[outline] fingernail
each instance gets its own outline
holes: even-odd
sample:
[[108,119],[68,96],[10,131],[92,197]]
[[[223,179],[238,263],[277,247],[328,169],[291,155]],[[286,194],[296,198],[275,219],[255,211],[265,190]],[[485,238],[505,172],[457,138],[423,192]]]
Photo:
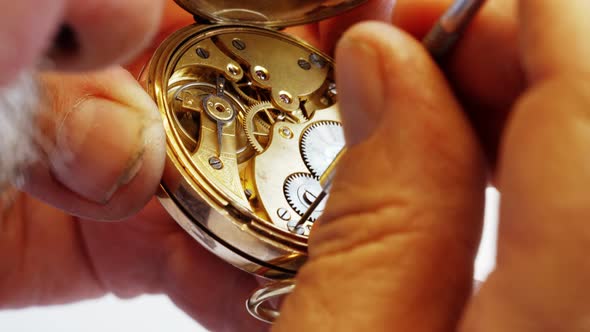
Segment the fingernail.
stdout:
[[381,72],[379,54],[370,44],[358,37],[345,35],[338,45],[336,52],[336,74],[339,93],[339,105],[343,119],[347,143],[350,146],[356,145],[369,137],[376,127],[382,111],[384,98],[383,94],[384,86],[383,78],[385,75]]
[[120,187],[130,182],[137,174],[141,168],[145,146],[145,138],[146,126],[150,123],[139,111],[115,102],[98,98],[89,98],[82,101],[73,108],[58,125],[56,133],[56,143],[55,150],[50,157],[52,170],[55,178],[65,186],[88,200],[101,204],[106,204]]

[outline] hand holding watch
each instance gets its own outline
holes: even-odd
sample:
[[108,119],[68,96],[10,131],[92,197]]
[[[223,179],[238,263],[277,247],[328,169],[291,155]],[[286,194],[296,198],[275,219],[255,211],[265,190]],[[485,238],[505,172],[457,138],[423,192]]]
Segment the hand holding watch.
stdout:
[[[174,219],[204,247],[238,268],[265,278],[280,281],[254,293],[248,304],[249,311],[260,319],[271,321],[279,314],[261,305],[270,298],[289,292],[295,285],[290,281],[306,259],[308,235],[315,220],[321,215],[338,158],[344,153],[346,143],[338,110],[338,92],[334,77],[333,59],[303,41],[280,32],[280,28],[320,20],[362,4],[365,0],[236,1],[176,0],[179,5],[193,14],[198,22],[176,32],[163,42],[139,79],[160,108],[167,136],[168,166],[162,181],[161,202]],[[483,1],[456,1],[425,41],[426,46],[438,57],[444,56]]]

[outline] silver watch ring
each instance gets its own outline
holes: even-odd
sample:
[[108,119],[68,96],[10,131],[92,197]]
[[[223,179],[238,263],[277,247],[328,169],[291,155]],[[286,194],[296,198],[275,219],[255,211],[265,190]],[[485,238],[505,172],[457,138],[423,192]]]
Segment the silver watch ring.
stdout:
[[280,314],[278,310],[274,309],[269,305],[269,301],[291,293],[295,287],[295,280],[291,279],[273,282],[265,286],[258,288],[250,297],[246,302],[246,307],[249,313],[254,317],[264,322],[271,324],[278,318]]

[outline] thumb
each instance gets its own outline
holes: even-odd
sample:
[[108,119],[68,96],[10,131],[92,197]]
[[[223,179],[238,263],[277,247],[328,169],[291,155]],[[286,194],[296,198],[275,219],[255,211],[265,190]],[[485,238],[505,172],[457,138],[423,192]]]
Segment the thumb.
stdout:
[[125,217],[139,210],[155,193],[163,170],[165,155],[165,139],[158,110],[149,97],[131,75],[122,69],[117,68],[89,74],[45,74],[41,76],[41,84],[44,91],[43,102],[47,110],[40,118],[43,140],[42,145],[47,155],[47,162],[32,167],[27,175],[23,189],[50,204],[75,215],[97,219],[117,219]]
[[364,23],[349,30],[338,45],[336,59],[340,101],[349,148],[340,165],[325,214],[311,235],[309,246],[309,261],[298,273],[296,290],[285,300],[280,318],[275,327],[276,331],[325,329],[330,330],[350,330],[449,331],[454,329],[471,289],[473,260],[476,252],[482,220],[485,182],[484,162],[473,133],[439,70],[419,43],[399,30],[381,23]]
[[498,168],[498,187],[502,194],[498,239],[497,266],[470,305],[460,331],[519,331],[589,331],[590,291],[588,284],[590,273],[587,250],[590,244],[588,192],[590,157],[587,151],[590,138],[590,62],[589,22],[586,16],[590,9],[590,1],[520,0],[519,7],[521,57],[530,85],[514,106],[502,140],[500,160]]

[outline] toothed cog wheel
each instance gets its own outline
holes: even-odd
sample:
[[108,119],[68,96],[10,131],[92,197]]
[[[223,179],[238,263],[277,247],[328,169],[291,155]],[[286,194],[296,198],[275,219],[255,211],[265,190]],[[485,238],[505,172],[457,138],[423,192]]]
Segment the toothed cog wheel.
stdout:
[[244,124],[244,130],[249,142],[254,149],[259,153],[263,152],[270,137],[270,131],[272,124],[277,121],[276,108],[269,102],[262,102],[253,105],[247,110],[243,120]]
[[301,144],[302,155],[305,163],[309,169],[316,177],[320,177],[326,170],[334,159],[345,145],[344,133],[341,124],[335,121],[319,121],[309,126],[303,133]]
[[[322,188],[319,181],[310,174],[304,173],[296,173],[289,176],[285,182],[284,187],[284,194],[291,207],[301,216],[305,213],[320,194],[322,190]],[[322,214],[325,207],[326,198],[325,200],[324,198],[311,215],[309,220],[314,221]]]
[[246,82],[242,82],[238,83],[232,82],[232,85],[234,89],[242,99],[251,104],[260,103],[263,97],[260,91],[254,88],[253,84],[250,80]]

